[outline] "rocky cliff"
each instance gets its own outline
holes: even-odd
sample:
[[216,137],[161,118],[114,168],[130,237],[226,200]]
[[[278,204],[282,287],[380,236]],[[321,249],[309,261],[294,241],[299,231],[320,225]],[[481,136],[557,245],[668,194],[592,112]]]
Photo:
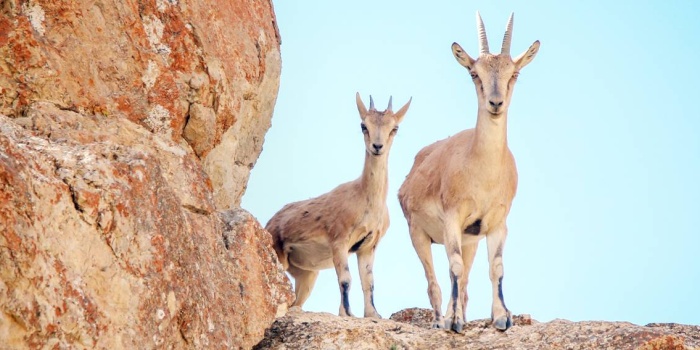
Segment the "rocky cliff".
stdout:
[[325,313],[300,312],[296,307],[285,316],[278,319],[266,333],[265,339],[254,349],[352,349],[356,350],[383,349],[428,349],[432,350],[449,349],[557,350],[561,349],[592,350],[606,349],[623,350],[671,350],[700,349],[700,326],[672,324],[652,324],[640,326],[624,322],[572,322],[561,319],[541,324],[526,315],[514,316],[515,325],[506,332],[500,332],[491,327],[489,320],[479,320],[468,322],[463,333],[459,335],[449,331],[430,329],[432,311],[425,309],[407,309],[393,314],[390,320],[381,320],[341,317]]
[[248,348],[257,343],[276,315],[282,315],[293,298],[288,280],[279,268],[269,237],[252,216],[237,207],[268,128],[278,88],[280,71],[280,41],[271,2],[250,0],[218,1],[8,1],[0,1],[0,212],[0,349],[53,348]]

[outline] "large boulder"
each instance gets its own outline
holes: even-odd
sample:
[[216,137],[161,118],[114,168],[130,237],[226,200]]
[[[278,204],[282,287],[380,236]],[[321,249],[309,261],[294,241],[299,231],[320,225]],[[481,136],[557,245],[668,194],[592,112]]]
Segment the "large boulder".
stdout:
[[53,348],[248,348],[259,342],[274,317],[284,314],[294,295],[271,246],[271,237],[251,215],[238,207],[250,170],[259,155],[277,95],[280,71],[279,40],[271,2],[250,0],[216,1],[8,1],[0,2],[0,212],[0,349]]
[[29,348],[151,348],[155,347],[200,348],[215,344],[225,348],[249,347],[258,342],[276,315],[283,315],[293,298],[291,287],[271,246],[271,238],[251,215],[240,209],[216,212],[211,193],[211,185],[194,155],[128,120],[101,116],[91,117],[60,109],[48,102],[29,105],[25,117],[13,119],[0,115],[0,340],[0,348],[16,349]]

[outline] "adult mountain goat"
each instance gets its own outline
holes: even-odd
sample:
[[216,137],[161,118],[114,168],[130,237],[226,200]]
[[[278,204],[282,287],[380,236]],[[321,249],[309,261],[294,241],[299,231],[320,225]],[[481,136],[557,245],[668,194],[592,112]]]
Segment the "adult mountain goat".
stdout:
[[[492,321],[495,328],[505,330],[512,325],[511,315],[504,302],[502,288],[503,271],[502,256],[507,233],[506,221],[517,186],[517,172],[514,158],[507,145],[507,130],[508,110],[514,86],[520,70],[532,61],[541,45],[537,40],[527,51],[513,59],[510,54],[513,14],[509,18],[500,54],[490,54],[483,21],[477,12],[480,53],[477,59],[472,59],[457,42],[452,44],[452,51],[457,61],[468,70],[474,83],[478,99],[478,109],[476,127],[461,132],[423,148],[416,156],[414,164],[399,191],[399,200],[408,224],[413,245],[423,265],[428,283],[428,293],[434,312],[434,327],[451,329],[460,333],[464,325],[467,298],[466,287],[479,240],[486,237],[493,297],[492,308]],[[448,255],[451,283],[451,293],[445,318],[441,313],[442,296],[435,276],[431,251],[431,243],[444,244]]]

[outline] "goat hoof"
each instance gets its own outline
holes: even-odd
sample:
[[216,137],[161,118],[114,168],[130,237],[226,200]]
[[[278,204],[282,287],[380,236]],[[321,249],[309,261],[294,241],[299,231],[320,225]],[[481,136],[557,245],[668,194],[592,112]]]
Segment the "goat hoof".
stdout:
[[452,323],[452,327],[451,328],[454,332],[459,333],[461,333],[463,329],[464,325],[464,322],[460,320],[455,321],[457,322]]
[[376,312],[372,313],[369,313],[364,316],[365,318],[369,318],[382,319],[381,315]]
[[454,320],[454,323],[451,318],[450,320],[449,317],[445,322],[445,329],[450,330],[452,330],[458,333],[462,331],[464,326],[464,322],[463,321],[458,319]]
[[494,320],[493,323],[494,328],[495,328],[501,331],[505,331],[506,330],[512,326],[512,320],[509,314],[506,316],[502,316]]
[[432,328],[435,329],[444,329],[445,327],[443,322],[435,320],[432,324]]

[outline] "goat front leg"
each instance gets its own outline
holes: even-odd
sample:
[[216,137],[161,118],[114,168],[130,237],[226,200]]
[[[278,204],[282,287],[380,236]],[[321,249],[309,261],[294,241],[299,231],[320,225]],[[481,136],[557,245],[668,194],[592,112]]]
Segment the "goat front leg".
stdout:
[[364,298],[364,317],[381,318],[376,309],[373,296],[374,287],[373,272],[373,265],[376,246],[366,251],[357,251],[357,257],[358,265]]
[[428,285],[428,294],[431,305],[434,311],[434,318],[432,326],[434,328],[444,328],[445,322],[441,311],[442,303],[441,291],[435,275],[431,247],[431,240],[427,234],[409,223],[410,236],[415,250],[424,268],[426,278]]
[[489,263],[489,274],[492,285],[493,302],[492,303],[492,319],[493,325],[496,329],[504,331],[511,327],[512,323],[512,319],[510,311],[506,307],[503,296],[502,283],[504,274],[503,269],[502,255],[505,242],[507,235],[507,227],[504,225],[500,227],[487,235],[487,243]]
[[348,248],[337,246],[332,247],[333,261],[337,276],[340,290],[341,300],[339,311],[339,316],[355,316],[350,312],[349,293],[351,282],[351,276],[348,263]]
[[478,242],[473,243],[469,243],[462,246],[463,268],[462,280],[460,282],[463,287],[464,285],[464,290],[462,294],[462,303],[464,312],[463,316],[466,322],[466,314],[468,299],[468,290],[467,292],[469,276],[477,250],[478,246]]
[[465,291],[464,265],[462,256],[461,241],[461,231],[459,225],[456,224],[457,221],[446,218],[444,228],[444,242],[449,262],[451,286],[451,293],[445,320],[445,328],[450,329],[456,332],[460,333],[464,326],[464,307],[462,295]]

